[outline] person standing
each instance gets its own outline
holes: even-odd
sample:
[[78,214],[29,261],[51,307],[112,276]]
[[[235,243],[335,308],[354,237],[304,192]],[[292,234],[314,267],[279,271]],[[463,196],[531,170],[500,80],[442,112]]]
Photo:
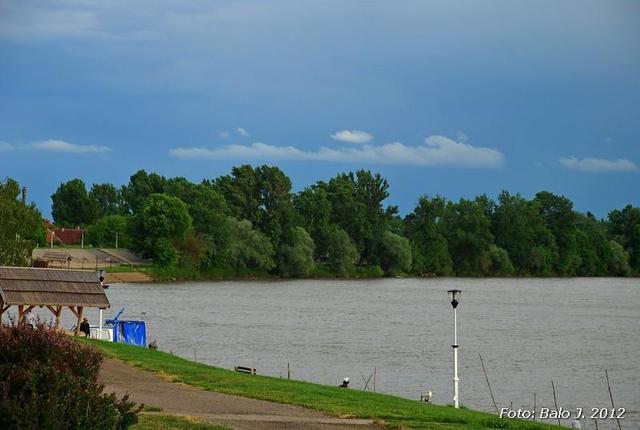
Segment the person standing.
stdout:
[[87,318],[85,317],[80,325],[80,332],[84,333],[87,338],[90,336],[90,325]]

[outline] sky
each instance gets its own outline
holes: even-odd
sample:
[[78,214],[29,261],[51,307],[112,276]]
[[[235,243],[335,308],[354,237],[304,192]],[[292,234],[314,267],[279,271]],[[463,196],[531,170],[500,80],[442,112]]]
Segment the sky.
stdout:
[[543,189],[570,197],[578,210],[605,217],[610,210],[640,201],[640,1],[267,1],[186,1],[0,0],[0,178],[17,178],[45,215],[50,215],[50,196],[61,182],[79,177],[89,184],[107,182],[122,185],[139,168],[195,181],[227,174],[235,164],[277,165],[291,177],[295,191],[341,172],[369,169],[389,179],[391,195],[386,203],[398,205],[402,215],[412,211],[421,195],[471,198],[484,193],[495,198],[503,189],[530,198]]

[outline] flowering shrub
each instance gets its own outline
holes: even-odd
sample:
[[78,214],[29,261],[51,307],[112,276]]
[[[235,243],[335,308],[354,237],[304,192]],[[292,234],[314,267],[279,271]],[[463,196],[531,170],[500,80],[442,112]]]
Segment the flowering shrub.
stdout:
[[8,325],[0,325],[0,429],[76,429],[117,430],[126,429],[137,422],[137,414],[141,408],[134,408],[135,404],[126,396],[118,400],[114,394],[103,394],[103,387],[97,379],[103,356],[92,347],[84,346],[76,342],[63,333],[39,323],[36,327]]

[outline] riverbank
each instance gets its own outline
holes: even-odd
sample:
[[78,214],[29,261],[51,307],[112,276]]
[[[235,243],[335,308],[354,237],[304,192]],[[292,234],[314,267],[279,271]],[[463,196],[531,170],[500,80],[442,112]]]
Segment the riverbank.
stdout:
[[309,408],[335,417],[367,419],[382,423],[388,428],[435,429],[464,429],[468,428],[501,429],[549,429],[558,427],[529,421],[502,419],[494,415],[465,409],[456,409],[446,406],[432,405],[388,395],[327,386],[305,382],[270,377],[247,375],[198,363],[192,362],[170,354],[114,343],[95,341],[89,341],[101,350],[109,357],[118,359],[125,363],[154,373],[173,382],[178,382],[209,391]]

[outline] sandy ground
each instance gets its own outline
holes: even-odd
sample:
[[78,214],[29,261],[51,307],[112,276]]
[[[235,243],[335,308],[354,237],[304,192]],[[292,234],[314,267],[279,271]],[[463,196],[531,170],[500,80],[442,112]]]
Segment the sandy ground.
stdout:
[[237,430],[274,430],[278,429],[333,430],[341,429],[356,430],[381,430],[371,420],[343,419],[332,417],[319,412],[299,407],[206,391],[182,384],[168,382],[149,372],[127,366],[116,360],[105,359],[100,378],[105,387],[105,392],[113,392],[120,396],[126,393],[136,402],[163,408],[163,413],[197,417],[215,424],[226,424]]

